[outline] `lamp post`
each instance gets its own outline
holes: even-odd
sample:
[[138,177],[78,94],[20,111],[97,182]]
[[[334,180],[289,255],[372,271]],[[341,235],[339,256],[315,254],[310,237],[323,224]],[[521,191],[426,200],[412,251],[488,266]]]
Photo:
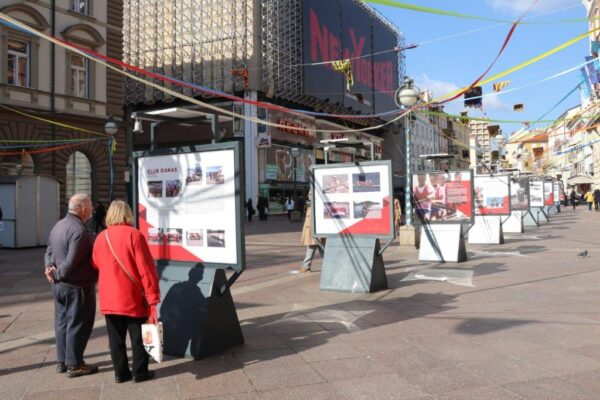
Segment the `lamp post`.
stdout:
[[104,132],[108,135],[110,135],[110,139],[108,141],[109,170],[109,202],[112,201],[113,186],[114,178],[113,154],[114,146],[114,136],[118,131],[118,126],[115,121],[112,115],[109,115],[106,123],[104,127]]
[[[404,121],[406,149],[405,151],[406,155],[405,194],[405,216],[406,225],[411,225],[412,222],[411,217],[412,212],[411,199],[412,182],[411,178],[411,130],[410,111],[405,114]],[[408,109],[417,103],[419,95],[418,91],[414,88],[412,79],[406,76],[404,80],[404,85],[397,90],[395,97],[396,104],[399,108]]]
[[295,147],[290,150],[290,153],[293,158],[293,174],[294,184],[293,189],[294,197],[296,196],[297,178],[297,158],[299,157],[300,153],[300,149],[296,147]]

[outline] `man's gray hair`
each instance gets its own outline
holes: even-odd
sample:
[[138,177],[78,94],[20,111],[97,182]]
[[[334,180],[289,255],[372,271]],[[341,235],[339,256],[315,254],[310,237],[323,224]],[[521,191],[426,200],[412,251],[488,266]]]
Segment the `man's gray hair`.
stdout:
[[80,212],[82,208],[92,203],[88,195],[84,193],[77,193],[72,196],[69,201],[68,208],[68,212],[76,214]]

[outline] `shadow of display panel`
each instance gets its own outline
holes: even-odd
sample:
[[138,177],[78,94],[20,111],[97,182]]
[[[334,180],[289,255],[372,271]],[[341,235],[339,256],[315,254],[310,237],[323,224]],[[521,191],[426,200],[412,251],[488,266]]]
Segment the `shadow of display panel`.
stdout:
[[[243,337],[229,288],[245,269],[245,252],[242,209],[243,179],[241,171],[243,149],[238,141],[218,144],[165,149],[134,153],[134,208],[136,225],[147,241],[153,258],[157,261],[161,291],[160,318],[164,326],[164,353],[170,355],[200,358],[243,343]],[[234,270],[228,281],[225,273],[227,269]]]

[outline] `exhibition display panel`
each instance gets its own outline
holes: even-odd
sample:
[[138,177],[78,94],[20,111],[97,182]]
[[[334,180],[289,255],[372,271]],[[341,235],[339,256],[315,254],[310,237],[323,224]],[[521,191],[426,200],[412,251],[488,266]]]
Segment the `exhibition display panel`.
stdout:
[[475,207],[475,214],[483,216],[509,216],[511,212],[510,202],[511,194],[510,176],[506,175],[496,175],[492,176],[484,175],[474,177]]
[[472,223],[474,215],[473,176],[472,171],[445,171],[416,174],[412,175],[414,205],[415,223],[430,224],[449,223],[453,224],[460,223]]
[[530,207],[544,207],[544,183],[542,180],[533,178],[529,180],[530,200]]
[[510,194],[511,198],[510,205],[511,210],[516,211],[528,211],[530,206],[530,192],[529,177],[512,177],[510,181],[511,188],[510,189]]

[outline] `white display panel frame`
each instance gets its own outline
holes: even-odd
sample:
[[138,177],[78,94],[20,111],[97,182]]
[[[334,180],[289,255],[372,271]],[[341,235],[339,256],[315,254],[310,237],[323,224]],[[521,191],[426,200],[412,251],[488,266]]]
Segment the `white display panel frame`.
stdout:
[[135,160],[135,214],[137,227],[146,238],[154,258],[171,262],[190,263],[222,268],[230,267],[239,271],[245,267],[242,215],[240,160],[241,155],[237,141],[182,149],[167,149],[155,152],[137,153]]
[[[530,207],[530,181],[529,177],[525,177],[513,176],[511,179],[511,211],[528,211]],[[521,203],[513,201],[514,197],[518,195],[518,191],[517,186],[518,184],[518,188],[524,190],[524,196],[526,196],[526,206],[522,207],[517,206]]]
[[530,199],[530,207],[544,207],[544,181],[537,179],[530,179],[529,183]]
[[327,237],[354,236],[390,239],[394,237],[394,217],[392,175],[391,160],[357,163],[320,165],[312,167],[312,237]]
[[[473,186],[474,190],[474,202],[475,200],[474,212],[476,216],[507,216],[511,215],[511,192],[510,175],[476,175],[474,178],[474,182]],[[484,206],[488,204],[491,199],[501,199],[502,203],[506,202],[506,209],[499,210],[495,213],[493,207],[484,207],[486,211],[482,211],[478,198],[478,190],[481,190],[484,202]]]
[[544,180],[544,206],[550,206],[554,205],[555,201],[554,200],[554,189],[553,180],[549,180],[548,179]]

